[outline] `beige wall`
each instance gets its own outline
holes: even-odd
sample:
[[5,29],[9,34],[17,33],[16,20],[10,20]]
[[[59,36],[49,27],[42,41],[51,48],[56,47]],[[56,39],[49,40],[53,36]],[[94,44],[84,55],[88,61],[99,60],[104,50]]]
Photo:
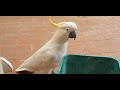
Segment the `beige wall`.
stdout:
[[[49,24],[49,17],[47,16],[0,16],[0,54],[3,58],[4,57],[9,60],[13,64],[14,68],[17,68],[24,60],[30,56],[35,52],[51,38],[54,33],[56,29]],[[85,54],[92,55],[109,56],[116,57],[114,58],[120,59],[120,17],[118,16],[79,16],[81,17],[73,16],[54,16],[56,17],[52,17],[54,22],[68,21],[72,21],[76,23],[78,25],[77,38],[75,41],[72,39],[69,40],[68,53],[71,54]]]

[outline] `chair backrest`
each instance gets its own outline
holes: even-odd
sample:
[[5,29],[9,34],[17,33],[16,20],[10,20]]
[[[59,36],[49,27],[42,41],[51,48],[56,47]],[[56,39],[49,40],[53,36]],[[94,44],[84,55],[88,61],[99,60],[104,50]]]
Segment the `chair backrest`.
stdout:
[[62,61],[60,65],[60,70],[59,68],[58,74],[120,74],[120,61],[114,58],[105,56],[97,56],[81,55],[75,55],[71,54],[73,55],[65,55],[62,59]]
[[0,74],[4,74],[2,63],[1,57],[0,59]]
[[[5,74],[3,73],[9,73],[13,71],[13,65],[6,59],[2,57],[0,57],[1,61],[0,68],[1,66],[1,73]],[[2,70],[3,70],[3,71],[2,72]]]

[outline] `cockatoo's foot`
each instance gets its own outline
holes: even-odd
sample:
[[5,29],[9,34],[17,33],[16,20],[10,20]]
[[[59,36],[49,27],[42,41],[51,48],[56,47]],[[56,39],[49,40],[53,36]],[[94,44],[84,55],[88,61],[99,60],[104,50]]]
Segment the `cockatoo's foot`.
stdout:
[[33,72],[25,71],[19,71],[21,72],[16,72],[16,74],[35,74]]
[[53,69],[50,73],[51,74],[56,74]]

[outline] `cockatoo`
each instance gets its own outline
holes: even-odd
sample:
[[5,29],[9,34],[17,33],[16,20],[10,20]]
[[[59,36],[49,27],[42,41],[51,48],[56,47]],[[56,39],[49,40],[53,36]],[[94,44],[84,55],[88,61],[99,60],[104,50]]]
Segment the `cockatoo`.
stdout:
[[50,22],[53,26],[57,28],[56,32],[54,34],[50,40],[35,53],[30,57],[24,61],[21,65],[21,66],[16,69],[16,73],[21,74],[50,74],[54,73],[56,67],[58,67],[61,61],[63,56],[67,53],[68,41],[69,38],[74,38],[75,41],[77,34],[76,36],[77,25],[73,22],[61,22],[57,24],[52,21],[50,16]]

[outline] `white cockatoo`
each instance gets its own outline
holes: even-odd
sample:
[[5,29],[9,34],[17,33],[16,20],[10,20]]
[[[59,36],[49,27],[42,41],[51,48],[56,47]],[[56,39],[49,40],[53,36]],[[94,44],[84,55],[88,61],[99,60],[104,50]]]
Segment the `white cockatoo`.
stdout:
[[74,40],[76,39],[76,35],[77,25],[73,22],[61,22],[57,24],[53,22],[52,21],[50,16],[50,23],[58,29],[56,31],[50,40],[42,47],[35,53],[21,64],[21,66],[16,69],[16,73],[21,74],[52,74],[55,70],[55,69],[60,63],[63,56],[67,53],[68,41],[69,38],[74,38]]

